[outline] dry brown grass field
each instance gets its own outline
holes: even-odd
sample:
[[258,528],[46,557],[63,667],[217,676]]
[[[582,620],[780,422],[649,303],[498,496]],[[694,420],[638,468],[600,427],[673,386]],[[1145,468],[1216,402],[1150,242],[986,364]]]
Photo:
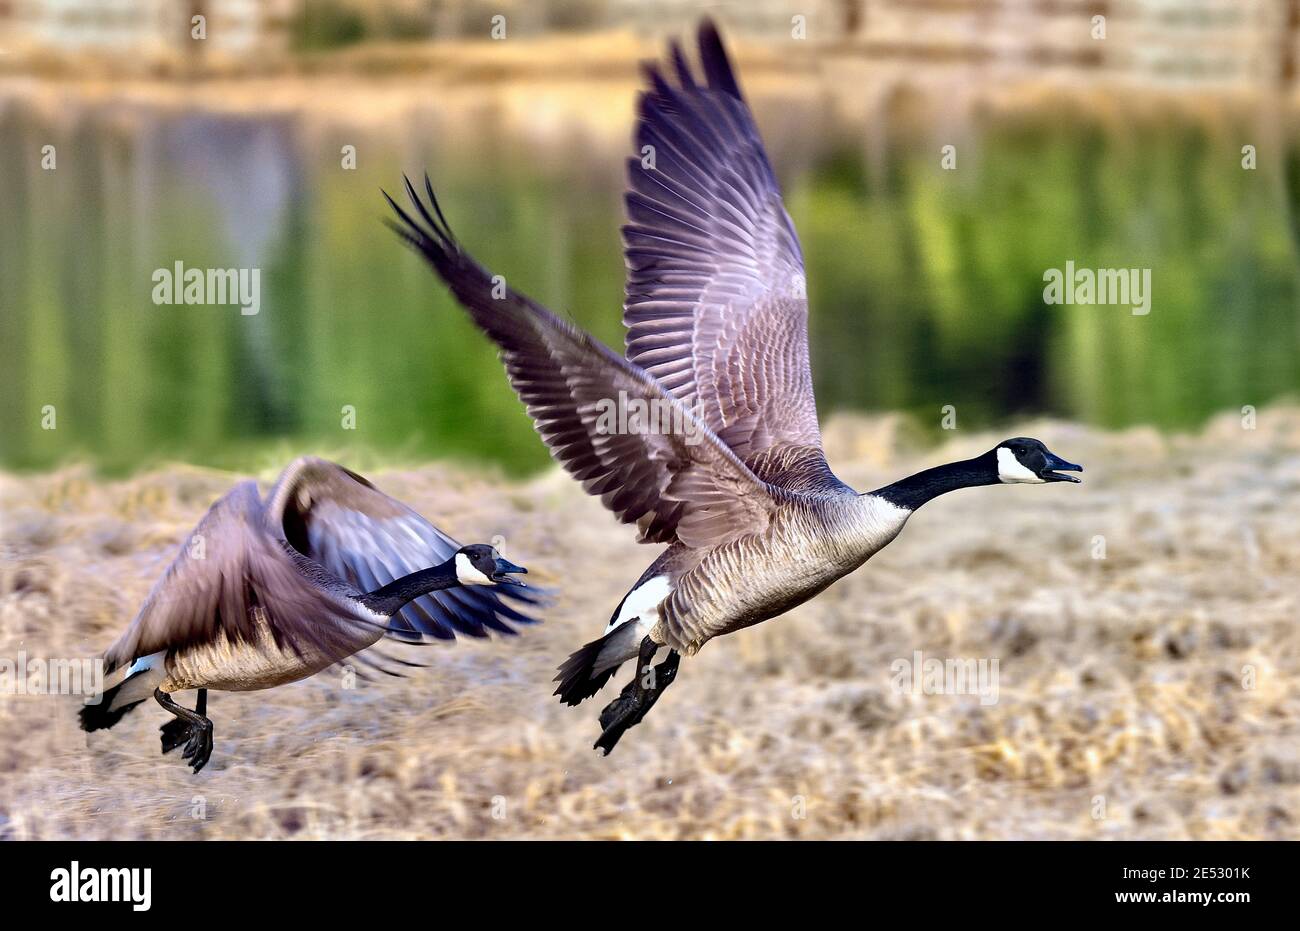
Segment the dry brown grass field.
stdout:
[[[677,684],[608,759],[592,750],[602,698],[569,710],[550,696],[554,666],[602,629],[614,605],[654,554],[557,470],[521,484],[460,467],[366,468],[373,480],[466,542],[503,536],[506,553],[559,593],[542,624],[515,638],[405,649],[401,656],[430,664],[402,679],[382,677],[346,689],[334,671],[271,692],[211,695],[217,750],[200,775],[158,749],[162,710],[148,702],[111,731],[87,735],[76,729],[77,696],[0,696],[0,838],[1154,838],[1300,838],[1300,407],[1263,409],[1253,431],[1226,414],[1195,435],[1169,436],[1142,429],[1110,433],[1058,422],[1028,422],[926,448],[895,418],[835,418],[826,429],[830,460],[854,487],[870,489],[923,466],[982,451],[1006,435],[1031,434],[1087,468],[1082,486],[996,487],[963,491],[929,504],[883,554],[812,602],[778,619],[712,643],[684,663]],[[175,465],[116,481],[75,466],[47,475],[0,475],[0,655],[73,657],[95,654],[129,621],[157,575],[209,503],[240,476]],[[1001,677],[997,703],[984,705],[973,695],[908,695],[891,688],[891,663],[918,650],[937,658],[997,658]]]

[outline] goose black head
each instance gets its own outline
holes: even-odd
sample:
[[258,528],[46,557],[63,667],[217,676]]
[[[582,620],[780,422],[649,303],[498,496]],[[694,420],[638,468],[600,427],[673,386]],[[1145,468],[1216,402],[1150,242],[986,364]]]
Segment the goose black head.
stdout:
[[500,556],[493,546],[482,544],[474,544],[461,547],[456,554],[454,559],[457,579],[462,585],[481,585],[504,584],[519,586],[524,586],[524,582],[510,577],[511,573],[526,574],[528,569],[512,563]]
[[1003,441],[993,451],[996,461],[998,480],[1003,483],[1026,483],[1067,482],[1078,483],[1080,479],[1061,472],[1083,472],[1082,466],[1067,461],[1055,455],[1039,440],[1025,437],[1018,437]]

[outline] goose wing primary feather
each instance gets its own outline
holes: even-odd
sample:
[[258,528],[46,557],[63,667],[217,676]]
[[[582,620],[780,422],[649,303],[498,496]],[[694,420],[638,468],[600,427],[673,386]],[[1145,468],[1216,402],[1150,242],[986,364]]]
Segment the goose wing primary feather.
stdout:
[[[429,262],[480,328],[498,344],[510,381],[554,458],[624,522],[638,524],[643,542],[681,542],[690,547],[710,547],[765,528],[776,505],[775,489],[762,481],[653,377],[539,304],[503,284],[460,248],[447,226],[426,177],[427,207],[407,180],[406,189],[421,223],[388,198],[401,221],[390,225]],[[631,406],[634,402],[644,410],[657,409],[672,429],[621,429],[610,409]]]
[[264,620],[277,646],[300,654],[309,650],[341,657],[352,651],[343,646],[355,632],[346,629],[347,624],[328,621],[355,615],[348,586],[296,552],[286,542],[264,532],[264,508],[255,481],[242,482],[212,506],[154,588],[131,625],[105,654],[106,672],[161,650],[175,650],[216,640],[223,632],[232,643],[256,643],[258,619]]
[[[267,498],[267,520],[273,532],[283,535],[296,549],[363,592],[373,591],[396,579],[451,559],[461,545],[407,506],[376,489],[366,478],[327,460],[304,456],[288,466]],[[399,639],[417,640],[425,636],[453,640],[457,634],[485,638],[489,630],[508,635],[516,633],[512,625],[533,624],[533,619],[510,604],[504,595],[524,604],[536,604],[540,597],[534,589],[487,586],[457,586],[428,593],[409,603],[390,619],[390,634]]]
[[676,41],[670,46],[676,86],[656,64],[645,66],[650,87],[640,94],[635,156],[628,161],[627,223],[623,235],[627,275],[624,317],[627,358],[655,377],[768,482],[791,485],[809,470],[826,476],[809,364],[806,288],[801,248],[751,113],[741,93],[716,28],[707,19],[700,27],[699,44],[705,82],[699,84]]

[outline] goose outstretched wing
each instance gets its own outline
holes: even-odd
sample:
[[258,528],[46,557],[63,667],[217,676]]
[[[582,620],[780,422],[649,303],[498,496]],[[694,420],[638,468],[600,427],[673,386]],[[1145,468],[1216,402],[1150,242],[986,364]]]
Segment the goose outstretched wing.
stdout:
[[[376,489],[367,479],[335,463],[312,457],[301,457],[287,467],[268,496],[266,514],[269,531],[284,536],[291,546],[363,592],[373,591],[398,578],[450,560],[461,545],[410,508]],[[533,623],[533,619],[518,608],[538,603],[540,597],[536,589],[504,586],[459,586],[430,592],[407,604],[389,621],[390,632],[399,639],[419,639],[423,636],[452,640],[457,634],[485,638],[490,630],[507,635],[516,633],[513,626]]]
[[[426,177],[427,207],[407,180],[406,189],[420,222],[388,198],[401,221],[391,226],[428,261],[481,329],[499,345],[509,379],[554,458],[624,522],[638,524],[643,542],[681,541],[689,547],[710,547],[765,528],[776,505],[773,487],[763,482],[654,378],[538,303],[507,287],[462,250],[447,226]],[[652,424],[646,417],[620,415],[618,411],[657,412]]]
[[627,275],[624,316],[627,358],[656,378],[762,477],[779,484],[796,463],[824,465],[809,363],[805,274],[800,246],[752,115],[740,91],[716,28],[707,19],[700,27],[699,45],[704,81],[698,82],[676,41],[670,49],[676,84],[655,64],[645,66],[650,86],[640,94],[634,156],[628,161],[627,224],[622,228]]

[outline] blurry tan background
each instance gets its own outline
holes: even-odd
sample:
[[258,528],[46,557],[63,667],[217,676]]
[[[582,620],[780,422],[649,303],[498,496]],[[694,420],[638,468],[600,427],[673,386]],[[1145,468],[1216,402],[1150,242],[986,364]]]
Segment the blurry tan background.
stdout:
[[[372,479],[464,539],[499,532],[536,581],[562,591],[543,623],[515,638],[406,649],[397,655],[431,666],[345,688],[339,671],[265,693],[211,694],[216,753],[199,776],[157,748],[164,713],[148,702],[111,731],[86,736],[75,727],[76,696],[0,700],[0,835],[11,838],[550,838],[1211,839],[1296,838],[1300,807],[1300,636],[1297,631],[1300,530],[1293,503],[1300,488],[1300,408],[1268,408],[1258,430],[1244,434],[1236,417],[1218,418],[1197,436],[1165,436],[1146,428],[1111,434],[1046,420],[1015,425],[1087,464],[1084,486],[975,488],[923,508],[896,542],[852,576],[793,613],[712,643],[684,663],[677,683],[607,759],[592,750],[605,693],[573,710],[549,697],[555,664],[598,631],[650,554],[559,471],[516,485],[440,465],[378,472]],[[178,466],[107,484],[82,469],[0,482],[7,552],[0,605],[0,642],[41,655],[81,655],[115,636],[201,510],[237,476]],[[977,433],[924,452],[899,420],[840,417],[827,426],[827,452],[845,479],[860,488],[990,447],[1001,434]],[[891,662],[925,656],[999,659],[999,701],[986,707],[975,695],[900,695],[891,686]],[[1106,559],[1094,560],[1096,534],[1106,537]]]

